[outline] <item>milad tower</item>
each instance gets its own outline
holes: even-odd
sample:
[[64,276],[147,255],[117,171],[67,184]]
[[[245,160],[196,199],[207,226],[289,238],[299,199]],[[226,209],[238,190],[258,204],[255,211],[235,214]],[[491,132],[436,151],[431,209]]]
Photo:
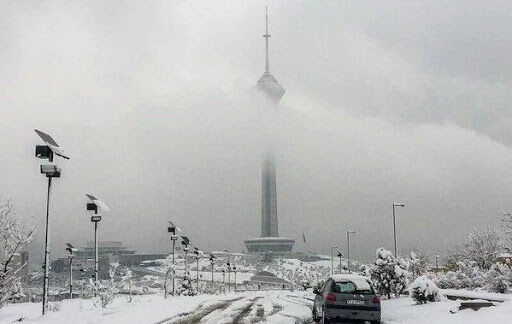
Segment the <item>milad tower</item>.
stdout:
[[[261,223],[261,237],[249,239],[244,242],[249,252],[267,253],[271,252],[276,253],[290,252],[295,242],[293,239],[279,237],[278,232],[277,207],[276,174],[275,160],[273,155],[270,151],[265,157],[262,166]],[[280,100],[286,91],[283,87],[270,72],[269,55],[269,41],[270,35],[268,31],[268,14],[266,8],[265,15],[265,35],[264,33],[266,54],[265,67],[265,71],[256,84],[256,89],[263,93],[271,103],[276,110]]]

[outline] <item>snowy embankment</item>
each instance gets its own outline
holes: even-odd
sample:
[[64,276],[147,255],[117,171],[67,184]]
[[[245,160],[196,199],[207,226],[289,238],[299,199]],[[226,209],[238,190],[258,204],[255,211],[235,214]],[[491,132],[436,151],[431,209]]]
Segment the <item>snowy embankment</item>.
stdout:
[[440,291],[442,295],[449,297],[457,297],[463,299],[479,299],[493,301],[503,302],[508,301],[512,301],[512,295],[509,294],[491,293],[484,291],[475,291],[459,289],[441,289]]
[[470,309],[462,310],[454,314],[450,313],[450,310],[455,309],[460,305],[460,302],[447,300],[419,305],[414,304],[411,298],[403,298],[382,301],[382,317],[383,323],[410,324],[433,324],[431,323],[454,324],[511,323],[512,315],[512,301],[497,304],[497,306],[486,308],[482,308],[477,311]]

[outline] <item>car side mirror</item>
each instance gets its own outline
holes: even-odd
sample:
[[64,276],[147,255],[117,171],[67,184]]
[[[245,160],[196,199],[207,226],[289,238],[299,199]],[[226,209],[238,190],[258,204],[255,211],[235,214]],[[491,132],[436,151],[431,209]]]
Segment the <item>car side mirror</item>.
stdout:
[[316,287],[315,289],[314,287],[313,292],[315,295],[319,295],[320,293],[318,289]]

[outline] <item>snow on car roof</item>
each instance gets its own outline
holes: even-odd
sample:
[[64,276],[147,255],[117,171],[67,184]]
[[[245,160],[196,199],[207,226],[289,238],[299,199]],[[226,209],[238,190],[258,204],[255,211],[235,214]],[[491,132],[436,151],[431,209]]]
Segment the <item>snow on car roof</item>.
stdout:
[[336,282],[345,281],[349,281],[353,282],[358,290],[371,290],[371,289],[368,278],[365,277],[360,275],[352,274],[337,274],[335,275],[331,275],[330,278],[334,280]]

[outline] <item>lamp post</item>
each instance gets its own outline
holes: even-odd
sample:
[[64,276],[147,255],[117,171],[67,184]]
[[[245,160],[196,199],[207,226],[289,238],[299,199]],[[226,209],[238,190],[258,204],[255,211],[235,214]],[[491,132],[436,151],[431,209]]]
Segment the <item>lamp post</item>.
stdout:
[[342,273],[342,260],[343,254],[340,250],[337,254],[338,258],[339,256],[339,261],[340,273]]
[[92,202],[86,204],[86,209],[89,211],[93,211],[94,213],[91,217],[91,222],[94,223],[94,252],[95,256],[94,271],[94,279],[95,297],[97,294],[99,286],[98,267],[98,224],[101,220],[102,216],[98,212],[100,208],[106,211],[109,211],[109,207],[104,203],[98,199],[94,196],[86,193],[86,197]]
[[331,274],[334,274],[334,270],[333,259],[334,258],[333,254],[333,250],[338,248],[336,247],[338,246],[331,246]]
[[230,281],[230,279],[231,265],[229,261],[227,262],[228,278],[228,292],[231,292]]
[[201,251],[196,247],[194,248],[194,252],[196,259],[196,289],[199,294],[199,262]]
[[436,254],[435,257],[435,261],[436,273],[440,272],[439,271],[438,264],[438,260],[440,256],[438,255],[440,254]]
[[236,275],[237,273],[237,269],[236,265],[233,266],[234,276],[234,292],[236,292],[237,288],[237,279]]
[[223,279],[222,283],[223,283],[222,285],[224,294],[226,293],[225,284],[225,269],[222,269],[222,273]]
[[73,299],[73,285],[72,270],[73,252],[76,251],[76,247],[75,249],[70,243],[66,243],[66,251],[70,252],[69,253],[68,259],[69,257],[69,293],[70,299]]
[[215,256],[212,254],[211,254],[209,259],[211,263],[211,278],[212,288],[213,290],[214,282],[214,266]]
[[65,155],[60,147],[51,136],[39,130],[35,129],[36,134],[41,138],[46,145],[36,145],[35,156],[40,159],[47,159],[51,164],[44,164],[40,166],[40,172],[48,178],[46,212],[45,233],[44,267],[43,286],[42,311],[43,316],[46,313],[48,300],[49,276],[49,261],[50,249],[49,216],[50,206],[51,184],[53,178],[60,178],[61,173],[61,169],[56,166],[53,162],[54,154],[68,160],[70,158]]
[[183,248],[184,254],[184,262],[185,272],[184,277],[188,277],[188,268],[187,257],[189,249],[188,247],[190,243],[190,241],[188,237],[184,236],[182,236],[182,240],[181,244],[185,247]]
[[393,203],[393,209],[392,207],[393,213],[393,224],[394,242],[394,252],[395,258],[397,255],[397,243],[396,228],[395,211],[395,207],[405,207],[405,204],[401,203]]
[[351,230],[347,230],[346,234],[347,236],[347,266],[349,275],[351,273],[350,266],[350,234],[355,234],[355,231]]
[[[176,231],[181,232],[181,228],[180,230],[173,222],[169,221],[169,224],[167,229],[170,234],[170,236],[172,244],[172,294],[174,297],[175,293],[175,276],[176,272],[175,265],[175,246],[176,242],[178,239],[178,235],[176,235]],[[167,296],[167,289],[165,289],[164,294],[164,298],[168,297]]]

